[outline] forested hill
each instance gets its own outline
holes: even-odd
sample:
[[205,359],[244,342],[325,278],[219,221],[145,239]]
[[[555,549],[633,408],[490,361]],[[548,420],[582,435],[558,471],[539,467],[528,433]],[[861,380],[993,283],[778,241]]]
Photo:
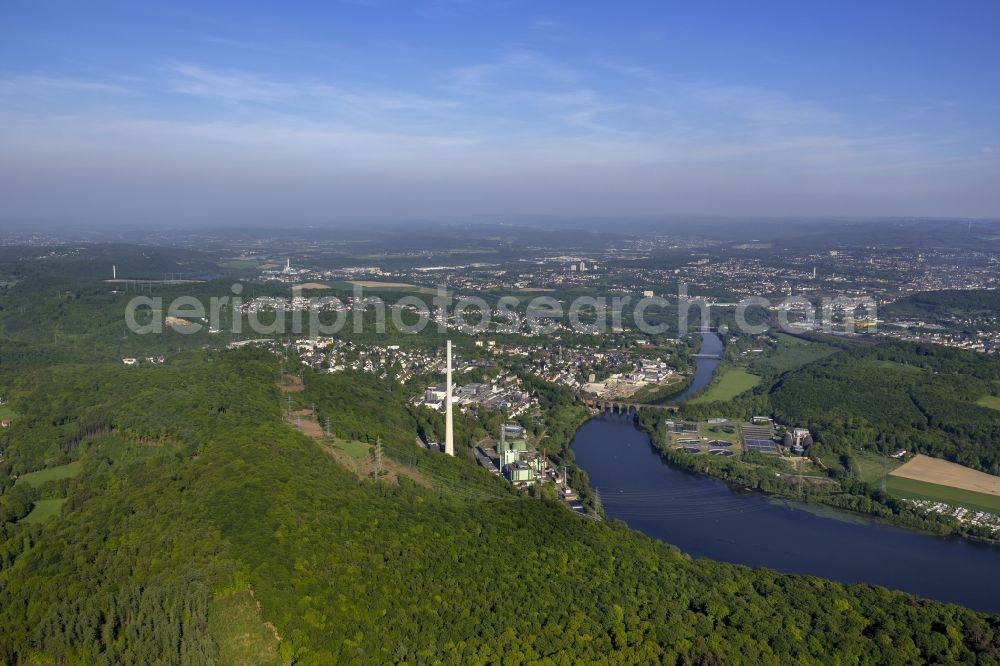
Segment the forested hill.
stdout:
[[933,345],[919,345],[893,342],[874,346],[857,346],[804,366],[779,378],[770,391],[770,401],[775,415],[784,423],[809,426],[823,446],[842,451],[858,447],[875,448],[885,451],[901,448],[941,457],[995,474],[1000,474],[1000,412],[977,404],[982,397],[1000,394],[1000,361],[976,353]]
[[0,273],[16,280],[60,277],[65,278],[106,280],[114,276],[126,279],[162,279],[167,278],[202,279],[218,277],[222,272],[214,254],[210,252],[163,246],[139,245],[124,243],[81,243],[77,245],[60,245],[33,247],[7,246],[0,249]]
[[[381,434],[380,411],[391,402],[395,428],[413,428],[386,449],[416,474],[376,482],[347,471],[314,440],[287,424],[277,386],[278,361],[264,352],[182,353],[161,366],[64,366],[27,372],[15,383],[11,403],[20,417],[0,438],[6,456],[2,477],[27,464],[81,462],[77,475],[4,487],[0,562],[0,663],[132,664],[297,663],[579,664],[1000,663],[1000,618],[865,585],[852,586],[688,558],[619,524],[585,520],[555,503],[514,494],[506,485],[462,460],[403,447],[417,427],[395,394],[359,398],[370,412],[371,432],[352,419],[353,438]],[[65,497],[65,503],[48,522],[23,519],[33,503]],[[349,394],[353,374],[332,377]]]
[[882,307],[880,314],[884,317],[904,317],[918,319],[936,319],[954,317],[969,318],[979,316],[1000,316],[1000,290],[990,289],[978,289],[964,290],[954,289],[915,293]]

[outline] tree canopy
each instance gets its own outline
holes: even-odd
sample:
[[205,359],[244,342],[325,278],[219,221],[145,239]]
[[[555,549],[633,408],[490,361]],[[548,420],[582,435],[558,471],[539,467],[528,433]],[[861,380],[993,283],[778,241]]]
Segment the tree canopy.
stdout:
[[613,522],[587,520],[546,499],[528,497],[466,461],[420,450],[412,441],[420,426],[397,391],[347,373],[329,376],[313,389],[332,414],[353,399],[338,425],[358,436],[385,436],[387,454],[418,470],[427,483],[364,480],[342,468],[313,440],[285,423],[276,358],[262,351],[191,352],[155,367],[68,365],[25,374],[12,392],[21,416],[0,442],[13,466],[21,472],[69,459],[83,463],[80,475],[44,486],[39,492],[66,497],[61,515],[39,525],[23,523],[15,511],[4,520],[0,544],[0,661],[7,663],[224,664],[234,627],[211,618],[234,593],[250,590],[261,607],[251,623],[273,625],[276,660],[301,664],[349,663],[536,664],[618,663],[753,664],[822,663],[1000,663],[1000,618],[867,585],[846,586],[816,578],[698,560]]

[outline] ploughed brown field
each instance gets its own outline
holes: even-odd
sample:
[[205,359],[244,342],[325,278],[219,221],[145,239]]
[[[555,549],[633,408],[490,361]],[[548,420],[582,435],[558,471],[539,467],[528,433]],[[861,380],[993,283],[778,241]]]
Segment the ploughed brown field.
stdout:
[[982,472],[954,463],[918,454],[905,464],[890,473],[890,475],[977,492],[1000,496],[1000,476],[996,476]]

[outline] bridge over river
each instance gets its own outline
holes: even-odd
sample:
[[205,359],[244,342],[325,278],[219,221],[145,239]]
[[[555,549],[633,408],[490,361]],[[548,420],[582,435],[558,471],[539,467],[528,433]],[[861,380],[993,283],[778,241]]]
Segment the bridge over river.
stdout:
[[[582,402],[605,413],[579,428],[571,444],[577,464],[589,474],[591,486],[600,492],[606,516],[623,520],[633,528],[678,547],[694,557],[705,557],[752,566],[765,566],[782,572],[826,577],[846,583],[872,583],[989,612],[1000,612],[1000,546],[920,534],[821,505],[786,501],[732,488],[719,480],[693,475],[670,466],[651,445],[650,436],[635,427],[634,414],[645,409],[677,410],[676,405],[644,405],[622,400],[579,397]],[[670,399],[679,403],[709,382],[723,345],[717,334],[703,334],[702,350],[708,358],[699,361],[691,386]],[[608,410],[622,416],[607,415]]]
[[582,403],[598,411],[622,414],[636,414],[643,410],[659,410],[671,412],[676,412],[680,408],[676,405],[664,405],[636,403],[612,400],[585,398],[579,395],[578,397]]
[[676,413],[679,409],[678,404],[708,384],[715,369],[720,363],[724,349],[723,340],[714,332],[702,332],[702,344],[699,353],[693,355],[698,361],[690,384],[669,398],[673,404],[646,404],[610,398],[588,397],[578,394],[578,399],[586,405],[599,411],[623,414],[637,414],[643,410],[658,410]]

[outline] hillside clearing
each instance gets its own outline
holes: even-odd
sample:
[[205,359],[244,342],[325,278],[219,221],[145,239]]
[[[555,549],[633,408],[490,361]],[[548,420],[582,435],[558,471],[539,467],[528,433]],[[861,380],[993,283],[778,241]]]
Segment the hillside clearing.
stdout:
[[227,593],[212,599],[209,606],[208,621],[209,629],[218,646],[219,652],[219,663],[237,665],[279,665],[283,663],[279,653],[279,641],[272,628],[261,617],[260,606],[249,589]]
[[[371,444],[359,441],[341,439],[327,434],[311,409],[295,410],[285,421],[318,442],[324,451],[345,468],[353,472],[362,478],[370,478],[374,471],[373,448]],[[401,475],[417,483],[426,487],[432,487],[432,481],[415,469],[384,456],[381,461],[381,468],[384,475],[381,479],[395,485]]]
[[50,481],[54,481],[76,477],[82,470],[82,463],[78,461],[62,465],[48,468],[22,475],[17,479],[17,483],[24,483],[36,487]]
[[43,499],[35,501],[33,510],[25,517],[20,522],[28,524],[36,524],[45,522],[51,518],[59,515],[65,499]]
[[996,410],[1000,410],[1000,396],[989,395],[979,399],[975,404],[991,409]]

